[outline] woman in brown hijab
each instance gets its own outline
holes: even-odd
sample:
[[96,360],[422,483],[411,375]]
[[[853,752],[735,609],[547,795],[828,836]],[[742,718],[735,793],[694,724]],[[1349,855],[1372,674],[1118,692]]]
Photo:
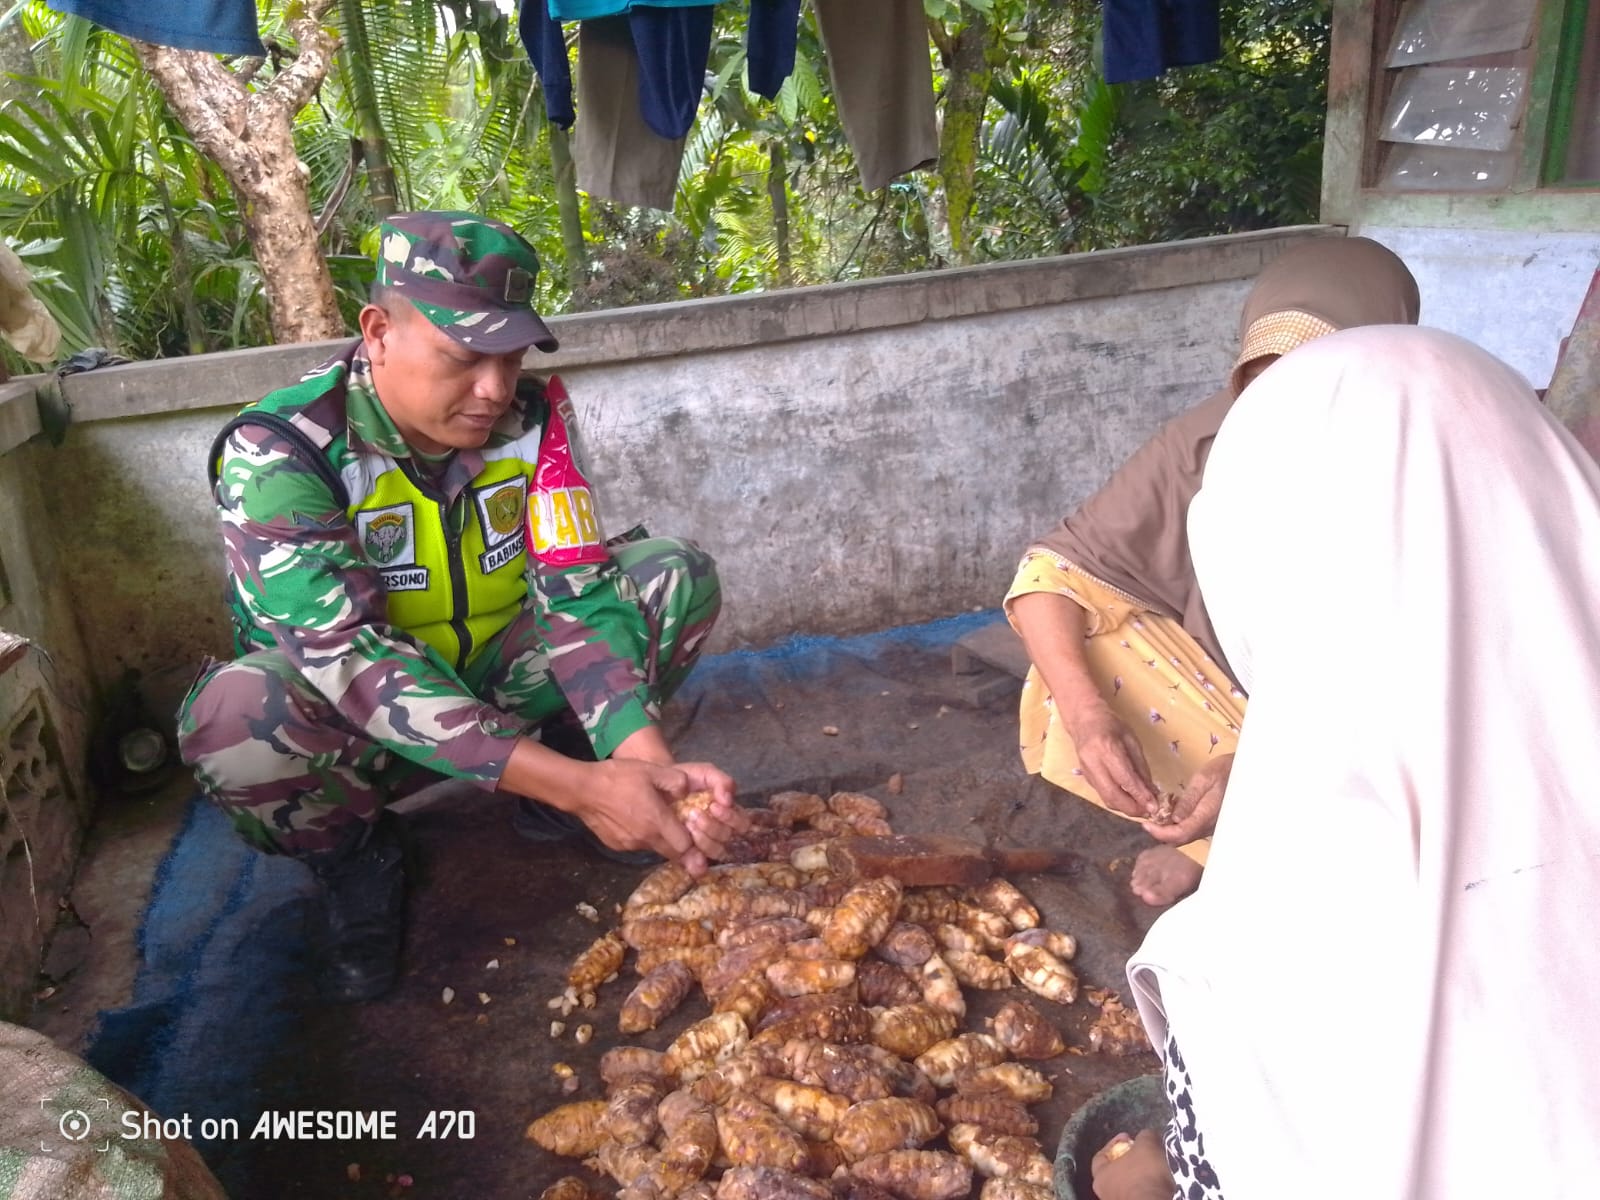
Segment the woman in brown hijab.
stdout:
[[1132,890],[1149,904],[1169,904],[1197,885],[1210,839],[1193,839],[1220,805],[1246,704],[1213,633],[1191,565],[1186,524],[1189,503],[1199,489],[1212,440],[1239,392],[1278,357],[1317,337],[1357,325],[1416,324],[1419,311],[1418,285],[1397,255],[1366,238],[1322,238],[1288,249],[1264,269],[1246,300],[1240,324],[1241,350],[1224,388],[1162,427],[1096,494],[1026,552],[1004,605],[1033,662],[1021,700],[1021,751],[1026,769],[1115,813],[1139,820],[1161,845],[1145,850],[1135,862]]

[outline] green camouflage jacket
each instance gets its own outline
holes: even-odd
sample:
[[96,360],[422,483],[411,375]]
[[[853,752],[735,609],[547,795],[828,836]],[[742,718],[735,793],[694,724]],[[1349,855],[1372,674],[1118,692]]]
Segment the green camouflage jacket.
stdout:
[[[444,774],[495,786],[525,722],[482,701],[465,686],[455,665],[423,641],[389,622],[386,589],[324,467],[277,429],[248,424],[233,429],[218,447],[215,495],[221,518],[237,652],[276,647],[355,727],[399,756]],[[525,577],[548,653],[550,671],[602,758],[655,716],[635,629],[639,619],[630,584],[607,554],[576,565],[555,565],[529,552]],[[338,474],[365,454],[415,459],[377,398],[359,340],[291,386],[264,399],[262,405],[296,417],[298,427],[322,431],[328,462]],[[496,449],[553,420],[543,386],[530,378],[483,450],[460,450],[428,472],[458,530],[468,517],[470,487]]]

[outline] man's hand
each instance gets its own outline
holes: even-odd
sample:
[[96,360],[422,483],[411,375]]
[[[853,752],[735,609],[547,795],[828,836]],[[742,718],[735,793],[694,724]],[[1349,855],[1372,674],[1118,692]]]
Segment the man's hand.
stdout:
[[1181,845],[1212,835],[1216,826],[1234,758],[1231,753],[1210,760],[1195,772],[1173,806],[1173,821],[1165,824],[1144,823],[1146,829],[1155,840],[1174,845]]
[[619,851],[650,849],[676,862],[693,876],[704,875],[708,865],[706,853],[698,846],[695,837],[675,816],[671,804],[693,790],[689,774],[680,767],[666,767],[637,760],[614,759],[587,765],[585,785],[576,802],[559,805],[578,818],[608,846]]
[[[1167,1164],[1160,1136],[1155,1131],[1146,1129],[1132,1139],[1125,1133],[1118,1133],[1091,1161],[1092,1183],[1097,1200],[1172,1200],[1176,1186]],[[1114,1149],[1126,1145],[1126,1150]]]
[[709,792],[713,799],[710,807],[689,812],[684,823],[697,848],[710,860],[725,858],[727,842],[736,835],[749,832],[750,820],[747,813],[735,803],[735,787],[733,779],[711,763],[677,763],[677,768],[688,778],[690,792]]
[[692,780],[699,780],[731,801],[731,782],[724,776],[718,779],[706,774],[703,765],[694,765],[690,770],[633,759],[614,758],[600,763],[580,762],[553,751],[531,738],[519,738],[499,782],[500,790],[550,805],[580,819],[604,844],[619,850],[649,849],[677,862],[693,875],[703,875],[708,866],[705,852],[675,815],[671,805],[692,790]]
[[1158,807],[1158,798],[1141,749],[1133,734],[1103,702],[1088,705],[1074,712],[1060,715],[1077,751],[1084,778],[1109,808],[1129,816],[1144,818],[1154,816]]
[[619,744],[612,756],[613,760],[631,759],[677,768],[689,779],[689,792],[710,792],[714,803],[709,811],[689,813],[683,822],[698,850],[708,859],[716,860],[725,856],[727,843],[734,835],[749,831],[749,819],[735,803],[735,786],[732,778],[710,763],[676,763],[664,736],[654,724],[642,727]]

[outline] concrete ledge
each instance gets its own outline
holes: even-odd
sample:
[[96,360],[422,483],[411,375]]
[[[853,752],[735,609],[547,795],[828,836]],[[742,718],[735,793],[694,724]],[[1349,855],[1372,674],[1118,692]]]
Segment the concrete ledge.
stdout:
[[0,386],[0,455],[4,455],[29,440],[41,431],[35,393],[37,382],[47,377],[41,375],[20,377]]
[[[681,356],[820,338],[1190,285],[1250,279],[1286,245],[1313,236],[1343,236],[1335,226],[1303,226],[1155,245],[756,294],[644,306],[556,318],[550,323],[565,347],[555,355],[532,354],[528,363],[541,369],[568,370],[585,365]],[[329,356],[341,341],[249,349],[108,368],[71,377],[62,384],[75,424],[155,414],[242,405],[295,378]],[[0,454],[6,448],[0,424]]]
[[758,294],[628,308],[561,318],[552,323],[565,348],[553,356],[535,355],[531,361],[558,370],[602,361],[633,360],[707,352],[845,334],[1191,285],[1251,278],[1286,245],[1315,235],[1343,236],[1343,229],[1332,226],[1304,226],[925,273],[868,281],[824,285]]

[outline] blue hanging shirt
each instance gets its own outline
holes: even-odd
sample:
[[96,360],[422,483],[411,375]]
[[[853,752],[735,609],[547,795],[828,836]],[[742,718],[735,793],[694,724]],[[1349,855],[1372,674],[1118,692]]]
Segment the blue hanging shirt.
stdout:
[[76,15],[126,37],[169,47],[232,55],[265,56],[266,50],[260,39],[254,0],[46,0],[47,6],[59,12]]
[[785,79],[793,72],[797,45],[797,31],[801,0],[751,0],[747,31],[747,68],[750,90],[768,99],[776,98]]
[[519,34],[533,67],[541,82],[548,119],[562,129],[570,129],[575,121],[570,64],[560,24],[549,16],[544,0],[522,0],[519,16]]
[[1169,69],[1216,60],[1221,57],[1220,24],[1218,0],[1103,0],[1104,77],[1109,84],[1154,78]]
[[684,137],[693,124],[704,89],[713,27],[714,7],[704,4],[690,7],[635,6],[626,14],[639,62],[639,101],[643,119],[655,133],[670,140]]

